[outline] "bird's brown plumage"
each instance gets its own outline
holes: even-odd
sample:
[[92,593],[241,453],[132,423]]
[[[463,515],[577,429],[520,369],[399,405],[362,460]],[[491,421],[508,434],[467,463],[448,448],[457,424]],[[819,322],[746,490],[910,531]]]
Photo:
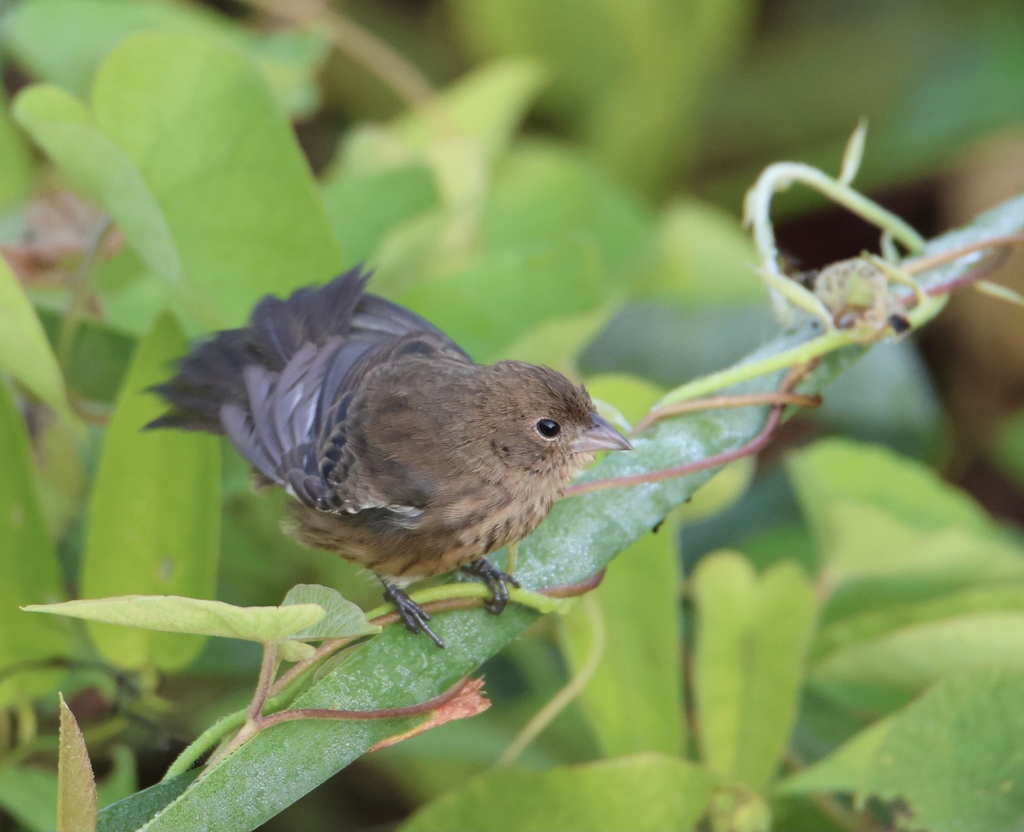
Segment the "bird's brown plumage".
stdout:
[[437,328],[407,310],[363,291],[367,277],[356,269],[317,289],[301,289],[286,300],[269,297],[257,304],[247,328],[221,332],[179,361],[177,376],[156,388],[172,408],[150,426],[204,430],[227,435],[263,479],[285,487],[294,498],[292,534],[307,545],[340,553],[376,572],[392,593],[396,585],[466,567],[492,551],[526,536],[543,520],[565,483],[592,459],[595,448],[629,447],[598,415],[588,393],[551,369],[514,361],[479,366]]

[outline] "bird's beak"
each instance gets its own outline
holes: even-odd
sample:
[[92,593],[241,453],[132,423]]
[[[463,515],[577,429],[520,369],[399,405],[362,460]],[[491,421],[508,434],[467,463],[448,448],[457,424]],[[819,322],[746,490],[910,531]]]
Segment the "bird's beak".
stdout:
[[601,450],[633,450],[633,445],[607,421],[595,413],[591,413],[592,425],[582,436],[574,441],[572,445],[572,451],[579,453],[590,453]]

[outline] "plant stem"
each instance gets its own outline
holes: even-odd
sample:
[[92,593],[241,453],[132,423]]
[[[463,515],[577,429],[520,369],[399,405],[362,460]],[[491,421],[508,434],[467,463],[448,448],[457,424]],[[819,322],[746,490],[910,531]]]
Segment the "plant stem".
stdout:
[[606,648],[606,632],[603,614],[599,604],[594,596],[586,596],[583,601],[583,608],[586,612],[592,635],[590,650],[581,668],[547,704],[531,718],[499,758],[495,765],[499,767],[507,766],[514,762],[521,754],[552,721],[581,693],[598,669]]
[[320,2],[284,3],[277,0],[242,0],[248,5],[278,17],[294,25],[321,28],[334,46],[370,71],[410,107],[419,106],[436,96],[436,89],[419,69],[383,39]]

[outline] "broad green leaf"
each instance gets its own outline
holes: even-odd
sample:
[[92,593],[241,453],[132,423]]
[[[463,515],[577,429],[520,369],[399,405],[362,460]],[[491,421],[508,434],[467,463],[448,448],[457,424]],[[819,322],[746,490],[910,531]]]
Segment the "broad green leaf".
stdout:
[[103,62],[92,93],[96,122],[133,160],[162,208],[181,256],[184,271],[215,309],[222,324],[235,325],[244,320],[256,299],[269,292],[283,293],[298,286],[323,281],[339,270],[341,259],[311,173],[285,117],[275,105],[260,75],[244,56],[232,50],[187,36],[140,34],[127,39]]
[[757,255],[749,236],[741,230],[735,217],[714,206],[689,199],[674,201],[663,210],[659,223],[660,262],[638,290],[646,295],[666,296],[700,306],[742,304],[762,301],[765,296],[763,284],[754,271]]
[[325,586],[310,584],[299,584],[289,590],[282,603],[282,608],[295,604],[307,606],[312,604],[320,606],[326,612],[322,618],[290,636],[295,639],[312,640],[346,638],[379,633],[382,628],[369,622],[364,613],[358,606],[347,600],[336,590]]
[[101,811],[98,819],[97,832],[136,832],[161,809],[183,793],[199,775],[202,769],[196,768],[173,778],[161,781],[154,785],[107,807]]
[[780,793],[799,794],[810,792],[851,792],[860,791],[863,784],[869,780],[879,750],[899,716],[891,716],[874,723],[856,735],[826,757],[813,765],[783,780],[778,786]]
[[57,776],[53,770],[25,766],[6,765],[0,769],[0,807],[32,832],[52,832],[56,824]]
[[14,102],[14,116],[33,139],[65,173],[74,185],[96,199],[118,224],[128,242],[153,271],[175,281],[181,278],[181,258],[162,207],[136,165],[129,155],[98,127],[82,103],[56,86],[34,85],[22,91]]
[[19,132],[12,119],[6,94],[0,92],[0,209],[21,197],[27,192],[33,177],[35,166],[30,149],[23,135]]
[[882,743],[862,785],[863,791],[888,800],[901,799],[910,805],[911,826],[935,832],[960,832],[964,830],[984,830],[988,832],[1011,832],[1020,828],[1024,812],[1024,713],[1019,706],[1024,696],[1024,672],[993,668],[941,682],[898,716]]
[[978,612],[904,626],[873,640],[856,643],[832,652],[812,665],[812,678],[825,682],[867,682],[892,685],[917,690],[955,673],[965,674],[991,667],[1005,667],[1024,671],[1024,616],[1019,607],[1013,611]]
[[[188,349],[183,334],[170,316],[163,316],[138,347],[105,437],[89,510],[79,589],[86,599],[125,595],[183,595],[202,598],[213,595],[219,546],[220,495],[220,445],[217,437],[177,431],[142,431],[145,425],[165,410],[160,398],[145,389],[166,377],[168,364]],[[186,667],[200,651],[203,640],[90,623],[88,630],[103,655],[118,666],[135,668],[154,663],[165,670]]]
[[708,79],[731,51],[743,30],[751,5],[745,1],[683,4],[669,0],[654,0],[639,5],[618,0],[594,2],[527,0],[511,4],[488,4],[457,0],[451,4],[462,32],[476,50],[485,54],[531,55],[543,59],[554,77],[544,99],[545,109],[587,138],[606,168],[637,188],[661,192],[694,149],[697,109],[708,90]]
[[33,605],[25,607],[27,611],[72,617],[91,621],[172,633],[185,633],[250,640],[265,643],[276,642],[295,635],[325,619],[325,610],[315,603],[292,603],[280,606],[258,607],[240,607],[217,601],[177,596],[151,596],[130,595],[121,597],[76,600],[50,605]]
[[844,439],[827,439],[789,458],[788,469],[803,509],[823,548],[834,546],[833,512],[837,506],[852,503],[869,506],[893,515],[903,524],[921,531],[932,531],[954,527],[982,530],[988,527],[988,521],[983,511],[967,496],[946,483],[931,469],[920,463],[904,458],[885,448]]
[[1018,546],[1000,539],[996,528],[978,529],[966,524],[924,533],[913,524],[913,519],[879,506],[838,499],[824,508],[829,524],[829,546],[822,552],[830,566],[842,577],[914,576],[935,585],[954,586],[983,581],[1024,577],[1024,563]]
[[341,259],[311,174],[286,121],[254,67],[234,50],[185,36],[142,34],[126,39],[101,65],[94,88],[92,117],[77,100],[52,87],[29,87],[16,102],[16,116],[78,185],[96,198],[115,218],[151,269],[174,278],[182,272],[194,289],[180,293],[190,313],[217,327],[241,323],[259,296],[325,280],[339,270]]
[[371,259],[386,236],[398,226],[438,205],[439,196],[432,171],[425,164],[410,164],[387,170],[360,175],[337,175],[327,180],[320,189],[324,204],[346,262],[354,263]]
[[551,367],[571,377],[578,374],[577,359],[587,344],[595,338],[611,316],[613,310],[606,305],[586,312],[548,319],[526,331],[501,350],[504,354],[522,361]]
[[47,340],[45,332],[29,300],[6,262],[0,256],[0,372],[9,373],[37,397],[61,413],[69,413],[63,377],[55,356]]
[[678,758],[651,753],[629,756],[576,767],[544,771],[496,770],[470,781],[463,789],[445,794],[420,811],[401,827],[401,832],[446,832],[457,829],[487,829],[496,832],[541,832],[558,829],[598,832],[691,831],[704,813],[712,793],[715,778],[706,770]]
[[[325,724],[297,720],[256,736],[178,797],[173,787],[158,795],[151,790],[117,808],[120,813],[137,809],[133,827],[116,823],[114,813],[104,813],[104,832],[137,830],[140,816],[149,818],[147,832],[177,832],[182,829],[255,828],[366,752],[373,744],[412,726],[407,720],[377,720]],[[512,605],[498,618],[476,609],[435,615],[432,624],[447,646],[441,652],[428,640],[392,625],[296,699],[295,707],[387,707],[423,702],[473,672],[538,619],[534,613]],[[587,493],[558,502],[545,522],[520,544],[515,576],[528,588],[567,584],[591,577],[627,546],[645,534],[709,478],[707,472],[640,486]],[[636,474],[707,457],[747,441],[762,429],[765,412],[760,407],[690,415],[659,424],[635,442],[635,452],[608,455],[583,476],[583,480]],[[932,250],[1024,228],[1024,197],[1007,203],[979,218],[973,226],[929,243]],[[826,357],[807,389],[817,390],[845,368],[863,351],[855,349]],[[747,360],[773,355],[816,336],[809,327],[780,337],[762,347]],[[765,392],[781,380],[774,375],[737,387],[734,392]],[[942,273],[947,279],[963,273],[970,266],[960,263]],[[395,668],[403,668],[400,686],[395,684]]]
[[487,64],[469,73],[444,91],[433,101],[396,121],[393,126],[409,148],[424,151],[456,135],[470,138],[481,143],[492,158],[509,144],[515,131],[540,89],[545,74],[541,64],[531,59],[517,57]]
[[60,741],[58,765],[58,786],[56,832],[92,832],[96,829],[97,809],[97,797],[94,775],[83,735],[73,714],[61,695],[60,700]]
[[937,832],[961,832],[966,829],[1005,832],[1019,829],[1024,812],[1024,758],[1019,752],[1024,739],[1024,720],[1018,705],[1024,693],[1024,671],[990,668],[970,674],[946,679],[898,713],[867,728],[825,759],[787,780],[780,786],[784,792],[832,791],[851,792],[862,800],[871,795],[905,804],[907,818],[902,825]]
[[859,614],[849,615],[822,627],[815,640],[811,655],[812,661],[820,660],[838,650],[870,641],[904,628],[931,624],[962,615],[995,612],[1014,612],[1024,609],[1024,584],[1019,580],[1008,586],[1005,579],[988,586],[952,593],[945,592],[933,598],[915,601],[905,598],[882,598],[875,607]]
[[537,244],[480,258],[472,267],[460,272],[420,283],[402,296],[402,303],[414,309],[447,333],[477,360],[491,360],[503,356],[506,347],[527,329],[548,318],[593,310],[606,301],[603,273],[594,245],[584,240],[570,238],[548,244]]
[[[125,379],[136,343],[132,338],[120,331],[100,322],[85,320],[78,325],[71,350],[67,372],[68,385],[82,398],[112,404]],[[52,310],[39,309],[38,314],[51,343],[56,343],[63,317]]]
[[699,630],[695,652],[695,695],[703,757],[718,774],[735,778],[761,791],[771,778],[786,745],[795,718],[803,674],[803,664],[815,619],[816,604],[812,587],[801,569],[793,562],[776,564],[758,578],[749,562],[739,554],[724,552],[702,559],[693,578]]
[[633,543],[609,568],[608,573],[592,599],[575,606],[563,620],[563,640],[573,673],[579,673],[589,663],[595,640],[604,645],[597,668],[580,698],[593,730],[607,758],[636,752],[654,751],[677,755],[683,752],[681,656],[679,650],[681,572],[676,544],[678,524],[668,521],[654,534],[650,534]]
[[495,180],[484,207],[482,233],[484,251],[496,253],[517,250],[536,243],[562,244],[571,239],[590,244],[598,253],[601,267],[611,280],[628,287],[642,280],[644,273],[655,264],[656,218],[645,204],[609,178],[597,167],[564,148],[538,142],[521,143],[496,170]]
[[101,62],[123,39],[140,32],[157,32],[196,36],[244,50],[255,60],[281,103],[290,113],[303,114],[314,110],[318,97],[312,80],[326,53],[327,43],[319,35],[290,32],[257,33],[243,27],[231,25],[229,20],[200,6],[157,0],[24,0],[4,21],[3,40],[17,59],[29,68],[36,77],[58,85],[75,95],[86,96]]
[[[6,384],[0,383],[0,459],[4,460],[0,473],[0,572],[3,576],[0,586],[0,669],[30,662],[68,656],[72,652],[67,631],[57,622],[30,619],[17,609],[20,604],[53,602],[63,598],[62,581],[55,550],[49,537],[37,495],[37,486],[33,475],[28,434]],[[24,697],[33,696],[51,690],[52,674],[44,675],[18,673],[6,677],[0,683],[0,708]]]

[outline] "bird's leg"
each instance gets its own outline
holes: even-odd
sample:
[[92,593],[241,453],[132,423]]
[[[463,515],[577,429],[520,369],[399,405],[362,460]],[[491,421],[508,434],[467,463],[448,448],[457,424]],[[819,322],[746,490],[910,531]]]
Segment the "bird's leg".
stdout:
[[485,558],[480,558],[461,567],[461,571],[479,578],[485,582],[492,594],[492,598],[486,602],[485,607],[490,613],[497,615],[501,613],[509,601],[508,584],[519,589],[520,583],[509,574],[502,571]]
[[381,579],[385,590],[383,594],[385,600],[394,604],[401,619],[406,628],[416,634],[423,633],[430,637],[438,648],[445,648],[444,642],[431,630],[428,624],[430,616],[426,611],[410,598],[408,594],[401,588],[388,582],[387,580]]

